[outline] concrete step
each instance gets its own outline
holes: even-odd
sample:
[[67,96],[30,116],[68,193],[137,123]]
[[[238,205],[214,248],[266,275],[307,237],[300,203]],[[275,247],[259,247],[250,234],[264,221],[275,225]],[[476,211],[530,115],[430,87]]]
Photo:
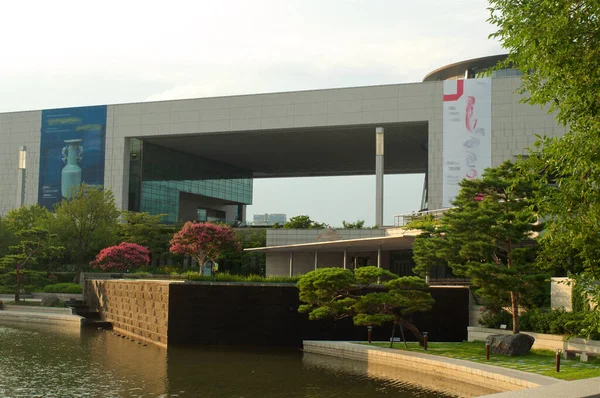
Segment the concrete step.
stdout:
[[70,308],[51,307],[31,306],[26,306],[14,305],[4,305],[4,310],[6,311],[27,312],[36,313],[59,314],[72,315],[74,311]]

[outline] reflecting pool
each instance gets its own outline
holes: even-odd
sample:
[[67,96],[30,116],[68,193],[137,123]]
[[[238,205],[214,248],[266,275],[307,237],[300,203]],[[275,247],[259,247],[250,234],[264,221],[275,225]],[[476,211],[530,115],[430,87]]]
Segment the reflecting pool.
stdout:
[[494,391],[452,382],[437,377],[388,368],[366,367],[361,364],[313,354],[304,354],[298,350],[218,347],[178,347],[165,349],[121,338],[109,332],[86,329],[64,329],[46,326],[0,324],[0,397],[181,397],[260,398],[279,397],[293,398],[414,397],[439,397],[483,395]]

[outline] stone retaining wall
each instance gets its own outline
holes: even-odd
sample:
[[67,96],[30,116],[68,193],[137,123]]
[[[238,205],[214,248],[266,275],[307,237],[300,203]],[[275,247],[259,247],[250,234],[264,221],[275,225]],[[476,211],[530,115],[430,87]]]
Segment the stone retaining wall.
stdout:
[[103,320],[111,322],[115,331],[125,334],[137,339],[151,342],[163,346],[167,345],[168,333],[169,285],[178,282],[166,281],[142,280],[86,280],[85,300],[91,310],[100,312]]
[[552,378],[504,368],[426,354],[401,351],[346,342],[320,341],[304,341],[304,352],[333,356],[350,360],[410,369],[425,373],[441,375],[466,383],[490,387],[500,391],[515,390],[564,382]]
[[28,323],[41,324],[54,325],[62,327],[66,327],[81,328],[84,318],[80,317],[80,316],[61,313],[34,311],[21,311],[12,307],[10,310],[4,310],[0,311],[0,322]]

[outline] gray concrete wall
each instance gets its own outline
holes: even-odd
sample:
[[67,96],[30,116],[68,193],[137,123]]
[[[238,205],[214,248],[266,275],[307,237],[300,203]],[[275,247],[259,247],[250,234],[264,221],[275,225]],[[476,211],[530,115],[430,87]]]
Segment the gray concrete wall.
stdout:
[[[132,137],[197,134],[219,134],[248,131],[265,131],[276,132],[283,129],[299,129],[334,126],[373,126],[395,123],[427,121],[429,132],[429,209],[440,208],[442,200],[442,82],[429,82],[375,86],[195,99],[111,105],[107,109],[105,175],[104,186],[112,190],[119,207],[126,208],[128,195],[129,141]],[[556,125],[553,118],[539,108],[518,103],[521,97],[515,92],[521,80],[517,77],[494,78],[492,86],[492,135],[493,166],[507,159],[512,159],[535,141],[535,133],[556,136],[564,134],[565,129]],[[37,203],[41,115],[41,111],[0,113],[0,216],[9,211],[16,204],[16,163],[18,146],[28,146],[26,197],[26,205]]]
[[567,311],[572,311],[572,285],[567,283],[571,279],[566,277],[560,278],[554,277],[556,278],[551,278],[551,309],[563,309]]
[[267,229],[267,246],[276,246],[326,241],[346,239],[354,239],[380,237],[385,236],[385,229],[289,229],[279,228],[277,229]]

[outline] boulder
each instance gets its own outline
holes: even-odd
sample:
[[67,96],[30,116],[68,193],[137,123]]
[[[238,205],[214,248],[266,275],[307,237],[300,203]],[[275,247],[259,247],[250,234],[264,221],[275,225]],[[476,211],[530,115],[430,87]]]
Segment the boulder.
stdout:
[[490,353],[511,356],[518,356],[527,354],[530,350],[535,340],[532,336],[520,333],[507,335],[491,335],[487,337],[485,343],[490,345]]
[[42,298],[40,305],[46,307],[51,307],[55,305],[60,302],[60,300],[57,295],[51,295]]

